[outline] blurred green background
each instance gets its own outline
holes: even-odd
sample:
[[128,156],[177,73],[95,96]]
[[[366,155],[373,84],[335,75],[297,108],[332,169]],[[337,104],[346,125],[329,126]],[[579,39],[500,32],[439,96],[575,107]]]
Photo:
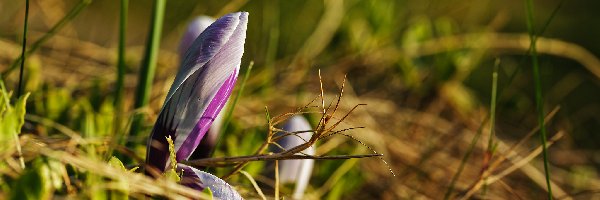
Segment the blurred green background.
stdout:
[[[172,1],[167,1],[156,76],[149,109],[140,111],[148,116],[142,136],[120,138],[138,145],[131,148],[134,154],[143,158],[146,138],[177,70],[179,40],[189,21],[199,15],[218,17],[230,12],[245,11],[250,13],[244,55],[240,74],[244,74],[250,61],[255,63],[217,156],[235,156],[251,154],[264,141],[266,126],[264,106],[268,106],[271,115],[283,114],[308,103],[320,93],[318,72],[320,68],[327,100],[331,102],[338,93],[345,74],[347,78],[340,110],[345,113],[357,104],[366,103],[342,123],[344,127],[366,126],[348,133],[383,155],[396,177],[387,170],[388,166],[376,158],[340,161],[317,161],[306,198],[321,199],[439,199],[443,197],[479,127],[483,124],[482,134],[455,185],[454,194],[463,194],[480,178],[480,173],[488,164],[486,148],[490,130],[484,119],[489,115],[494,65],[498,65],[498,87],[501,92],[496,104],[495,141],[501,144],[493,158],[499,158],[512,150],[524,157],[540,145],[538,137],[524,138],[537,124],[531,61],[527,53],[529,46],[525,1],[483,1],[299,0]],[[26,60],[26,92],[31,92],[27,105],[28,117],[20,138],[30,135],[47,142],[62,135],[53,123],[64,125],[92,143],[75,147],[104,162],[116,144],[114,140],[127,132],[127,127],[115,127],[112,120],[116,113],[123,112],[125,124],[131,115],[137,76],[149,27],[152,1],[131,0],[130,4],[126,45],[126,78],[125,109],[118,110],[113,107],[120,1],[93,1]],[[597,57],[600,51],[600,16],[595,11],[600,1],[534,1],[536,30],[541,35],[538,44],[545,109],[547,113],[560,106],[557,114],[547,124],[549,138],[561,131],[565,134],[548,149],[556,197],[582,199],[599,198],[600,146],[600,64]],[[543,171],[540,155],[524,167],[478,192],[480,198],[537,199],[545,196],[545,184],[539,182],[539,173]],[[24,1],[1,0],[0,6],[0,70],[4,72],[19,55],[24,13]],[[37,40],[80,1],[31,0],[28,41]],[[341,135],[319,143],[318,154],[362,154],[371,152],[361,144]],[[72,195],[95,198],[94,190],[86,190],[86,185],[94,182],[89,174],[69,186],[49,189],[56,197]],[[247,180],[238,175],[229,181],[251,198],[257,196]],[[261,170],[264,164],[257,161],[245,168],[260,182],[270,182]],[[3,196],[18,185],[18,176],[3,175]],[[2,78],[9,90],[16,90],[18,75],[17,70]],[[125,153],[119,155],[128,169],[139,163]],[[42,156],[34,153],[26,157],[27,163],[39,163]],[[514,165],[519,158],[511,157],[495,173]],[[523,140],[524,145],[510,150],[506,147]],[[309,118],[315,126],[320,116],[311,113]],[[221,176],[230,169],[220,168],[214,172]],[[76,170],[67,167],[67,174],[74,176]],[[99,193],[110,190],[100,186]],[[333,118],[340,120],[343,113]],[[3,174],[13,171],[2,169]]]

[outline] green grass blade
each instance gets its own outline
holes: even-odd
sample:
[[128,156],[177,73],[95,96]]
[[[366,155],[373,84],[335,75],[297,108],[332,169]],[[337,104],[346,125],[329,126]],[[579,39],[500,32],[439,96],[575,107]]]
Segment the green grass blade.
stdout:
[[119,21],[119,39],[118,43],[117,74],[115,88],[115,94],[113,103],[115,110],[113,124],[112,144],[107,152],[106,156],[111,157],[113,149],[117,144],[118,146],[121,139],[120,137],[123,124],[123,113],[124,107],[123,103],[124,93],[124,87],[125,71],[126,67],[125,62],[126,44],[127,21],[128,17],[128,10],[129,0],[121,0],[120,12]]
[[25,53],[26,47],[27,41],[26,43],[28,26],[29,6],[29,0],[26,0],[25,11],[24,21],[23,30],[23,38],[22,42],[21,61],[19,77],[17,91],[17,97],[21,96],[22,90],[23,75],[24,71],[24,67],[26,59]]
[[17,120],[17,126],[13,136],[14,136],[16,146],[19,158],[19,162],[23,170],[25,167],[25,162],[24,160],[20,142],[18,134],[19,135],[21,132],[21,130],[25,122],[26,107],[26,103],[30,93],[26,93],[25,95],[18,97],[18,99],[16,103],[15,104],[15,112]]
[[493,145],[493,140],[495,133],[495,117],[496,113],[497,97],[497,92],[498,74],[498,70],[500,61],[496,59],[496,63],[494,65],[494,69],[492,75],[492,90],[491,94],[490,111],[490,135],[489,137],[487,150],[491,159],[494,143]]
[[56,24],[45,34],[41,38],[34,42],[26,52],[14,61],[8,69],[2,72],[2,76],[7,77],[15,69],[16,69],[25,56],[29,55],[34,52],[44,43],[58,32],[65,25],[74,18],[86,7],[93,1],[91,0],[81,0],[77,5],[73,7],[67,15],[66,15]]
[[[454,174],[447,191],[446,191],[444,199],[450,199],[454,186],[464,167],[465,163],[468,159],[472,153],[472,149],[469,149],[464,156],[458,169],[456,173]],[[507,86],[499,89],[497,92],[497,99],[503,96],[505,89],[512,84],[521,68],[518,68],[512,72],[507,80]],[[542,35],[546,30],[550,23],[554,18],[558,12],[561,7],[564,0],[561,1],[556,7],[548,19],[545,23],[540,32]],[[477,134],[473,139],[471,144],[474,148],[474,142],[477,142],[480,132],[479,130]],[[481,127],[490,119],[488,115],[482,122]],[[531,52],[531,45],[527,52]],[[519,63],[522,63],[526,60],[522,59]]]
[[539,34],[537,35],[541,35],[546,31],[550,24],[553,20],[562,6],[564,2],[564,0],[561,0],[558,4],[554,9],[548,19],[544,24],[540,30]]
[[[156,68],[162,28],[165,10],[166,0],[155,0],[154,3],[151,22],[148,39],[146,46],[144,57],[139,75],[134,108],[137,109],[144,107],[149,103],[150,95],[151,90]],[[135,117],[131,127],[130,136],[137,136],[145,117],[141,114],[137,114]]]
[[[538,36],[539,36],[543,35],[555,17],[562,6],[564,0],[561,0],[557,6],[555,8],[549,17],[545,22],[543,27],[541,28],[539,34],[538,32]],[[509,85],[511,84],[514,79],[521,68],[517,68],[513,73],[511,73],[507,81]],[[523,65],[526,59],[526,57],[522,57],[524,58],[519,61],[518,67],[519,66]],[[503,93],[503,90],[500,90],[498,94],[500,94],[497,96],[501,97]],[[527,55],[531,53],[531,45],[527,51]]]
[[[487,169],[494,155],[495,149],[494,139],[495,135],[495,120],[496,116],[497,96],[498,71],[500,60],[496,59],[493,70],[492,77],[492,88],[490,104],[490,112],[489,116],[490,120],[490,132],[489,136],[487,149],[485,154],[484,165],[483,169]],[[485,195],[487,191],[487,183],[485,183],[483,189],[483,195]],[[487,181],[487,177],[483,177],[486,179]]]
[[[127,22],[128,8],[129,0],[121,0],[120,14],[119,29],[118,54],[117,65],[117,76],[115,90],[114,105],[117,109],[118,113],[117,114],[119,117],[121,113],[120,110],[122,108],[124,88],[125,68],[126,68],[125,63],[125,46],[126,40]],[[116,121],[119,122],[119,120]]]
[[551,200],[552,198],[552,191],[550,181],[550,177],[548,156],[546,140],[547,140],[545,125],[544,120],[543,99],[540,72],[536,44],[536,35],[534,25],[534,13],[533,4],[532,0],[526,0],[527,16],[527,25],[530,37],[530,44],[533,73],[535,85],[535,95],[538,123],[540,127],[540,138],[542,145],[543,153],[542,151],[543,158],[545,175],[548,193],[548,199]]

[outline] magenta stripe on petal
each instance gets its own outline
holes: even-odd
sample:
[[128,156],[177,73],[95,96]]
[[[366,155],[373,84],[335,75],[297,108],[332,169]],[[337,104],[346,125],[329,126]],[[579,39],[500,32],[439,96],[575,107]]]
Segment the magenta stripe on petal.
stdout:
[[176,155],[177,161],[186,160],[190,157],[192,153],[196,148],[206,133],[212,123],[227,101],[229,97],[237,79],[237,69],[223,84],[215,95],[213,99],[209,104],[201,117],[196,125],[192,131],[187,137],[178,150]]

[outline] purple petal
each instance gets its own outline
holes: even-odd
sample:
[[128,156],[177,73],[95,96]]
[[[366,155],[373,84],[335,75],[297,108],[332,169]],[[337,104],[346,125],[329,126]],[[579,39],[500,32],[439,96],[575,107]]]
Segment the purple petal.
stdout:
[[[207,77],[201,80],[209,80],[202,85],[208,84],[218,77],[228,77],[223,75],[224,70],[220,70],[221,66],[235,66],[234,70],[234,75],[231,75],[227,80],[223,80],[223,84],[216,93],[209,93],[215,95],[209,98],[204,99],[211,99],[210,103],[204,104],[206,107],[201,117],[197,117],[195,121],[187,120],[194,124],[186,124],[184,120],[184,125],[193,125],[194,129],[187,135],[188,131],[184,131],[177,136],[186,136],[186,138],[181,137],[175,140],[175,147],[177,151],[178,160],[183,159],[188,159],[192,152],[197,146],[211,124],[226,102],[236,81],[243,52],[243,48],[246,35],[247,17],[247,13],[240,13],[239,20],[240,21],[231,37],[223,46],[215,56],[203,67],[208,71],[203,74]],[[202,96],[201,92],[200,94],[195,96]]]
[[231,93],[237,79],[238,71],[237,71],[229,77],[217,92],[208,105],[202,115],[199,119],[194,128],[185,138],[180,145],[178,142],[179,140],[175,140],[176,157],[178,161],[182,160],[186,160],[190,157],[192,153],[196,148],[214,120],[227,101]]
[[178,164],[178,171],[183,169],[183,175],[182,175],[180,184],[184,185],[197,190],[201,191],[208,186],[212,192],[212,194],[215,199],[243,199],[241,196],[233,187],[223,180],[211,174],[204,172],[192,167],[182,164]]
[[[197,147],[189,158],[189,160],[201,159],[210,157],[216,146],[218,138],[221,128],[223,124],[224,112],[220,112],[217,116],[204,136]],[[225,103],[223,108],[227,107],[229,101]],[[201,169],[203,168],[198,168]]]
[[179,168],[175,171],[179,172],[177,173],[182,172],[181,178],[179,183],[182,185],[189,187],[196,190],[200,191],[204,190],[205,186],[199,176],[194,172],[193,167],[188,166],[183,164],[178,164],[177,168]]
[[247,13],[241,12],[229,14],[220,18],[203,31],[188,50],[173,84],[170,89],[148,142],[147,163],[151,166],[163,171],[168,167],[169,157],[165,136],[173,137],[178,161],[188,159],[229,97],[238,75],[246,35]]
[[[224,113],[220,112],[215,120],[212,124],[205,136],[201,139],[200,143],[197,147],[192,154],[189,159],[197,159],[208,158],[211,154],[215,147],[219,132],[222,124],[223,114]],[[198,16],[193,21],[188,24],[187,30],[181,40],[179,51],[181,59],[182,61],[188,49],[196,38],[209,26],[216,20],[212,18],[207,16]]]
[[[279,161],[279,177],[281,183],[294,183],[296,184],[292,199],[301,199],[308,184],[314,163],[314,160],[308,159],[301,160],[287,160]],[[289,135],[284,137],[277,142],[280,146],[287,150],[307,142],[312,137],[312,132],[302,132],[295,135]],[[298,115],[289,119],[287,123],[284,125],[283,130],[290,132],[312,131],[312,129],[309,123],[304,117]],[[313,155],[315,154],[315,150],[314,146],[312,146],[302,151],[303,154]],[[274,147],[280,150],[275,152],[282,151],[278,147]]]
[[179,51],[181,60],[183,60],[189,48],[199,35],[209,26],[216,20],[212,18],[207,16],[200,16],[196,18],[193,21],[188,24],[187,29],[181,40],[180,46],[179,47]]
[[[165,102],[171,99],[176,91],[179,91],[179,89],[186,80],[201,68],[206,68],[207,63],[212,60],[221,52],[221,57],[225,56],[228,62],[222,63],[221,64],[228,64],[224,66],[219,66],[219,68],[227,68],[228,70],[223,69],[222,72],[232,72],[234,67],[239,67],[240,60],[243,53],[243,46],[245,39],[246,33],[247,17],[248,13],[244,12],[239,12],[226,15],[218,19],[201,33],[192,44],[185,55],[175,80],[170,89]],[[228,50],[221,50],[221,48],[229,46]],[[233,63],[238,65],[229,65]]]

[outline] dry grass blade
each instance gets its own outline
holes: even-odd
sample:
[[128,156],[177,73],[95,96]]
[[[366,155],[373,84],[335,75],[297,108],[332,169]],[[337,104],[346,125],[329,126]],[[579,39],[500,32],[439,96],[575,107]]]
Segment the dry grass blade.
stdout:
[[[284,130],[276,128],[273,129],[277,131],[278,132],[284,133],[283,134],[276,136],[271,139],[273,144],[275,145],[277,143],[273,143],[279,140],[284,137],[289,136],[293,136],[297,137],[305,142],[309,142],[307,140],[297,135],[297,134],[302,133],[312,133],[316,132],[311,130],[307,131],[299,131],[291,132]],[[284,148],[283,150],[285,150]]]
[[80,144],[85,144],[82,142],[86,141],[80,136],[80,134],[73,130],[61,124],[59,124],[49,119],[43,118],[43,117],[31,114],[26,114],[25,118],[26,120],[42,124],[45,126],[51,127],[57,130],[66,135],[72,139],[77,143]]
[[340,134],[360,143],[360,144],[364,146],[374,153],[374,155],[381,155],[377,157],[387,166],[389,171],[394,177],[396,176],[395,174],[388,163],[383,158],[383,154],[381,154],[377,153],[374,149],[370,147],[361,141],[350,135],[342,133],[337,133]]
[[[268,146],[271,142],[271,138],[275,135],[274,134],[272,130],[273,129],[272,118],[270,118],[270,116],[267,105],[266,107],[265,105],[265,110],[267,122],[268,131],[266,140],[258,149],[255,153],[255,155],[261,154]],[[232,171],[227,174],[221,178],[225,180],[229,178],[234,174],[238,172],[244,167],[245,167],[248,162],[249,161],[244,161],[244,162],[237,164]]]
[[[485,173],[490,173],[495,169],[504,161],[510,156],[511,156],[513,152],[522,145],[538,131],[540,127],[539,128],[539,125],[533,129],[529,132],[515,144],[510,147],[506,152],[500,155],[500,157],[495,160],[494,161],[484,173],[483,175],[487,176],[488,174]],[[557,106],[547,115],[545,119],[545,123],[548,123],[556,114],[560,109],[560,108],[561,107]]]
[[279,187],[280,183],[279,178],[279,163],[276,159],[275,164],[275,199],[279,199]]
[[342,122],[356,109],[360,106],[366,106],[366,104],[359,104],[355,105],[352,109],[339,120],[329,128],[326,130],[322,132],[326,133],[329,132],[333,130],[335,128]]
[[346,76],[348,75],[344,75],[344,76],[340,90],[339,97],[337,99],[337,104],[336,102],[335,107],[333,111],[329,116],[332,117],[330,116],[335,116],[335,112],[338,110],[341,99],[343,97],[344,89],[346,81]]
[[208,195],[170,181],[159,179],[152,179],[142,174],[134,173],[129,172],[112,167],[105,163],[90,159],[85,157],[72,155],[63,151],[58,151],[41,146],[38,153],[71,165],[78,169],[91,172],[112,179],[127,182],[131,192],[152,195],[168,196],[168,197],[173,199],[186,198],[192,198],[211,199]]
[[343,132],[352,130],[357,129],[363,129],[367,127],[350,127],[352,128],[348,128],[332,132],[326,135],[321,136],[321,138],[319,139],[324,139]]
[[[519,160],[512,160],[510,161],[514,164],[495,175],[489,176],[487,182],[491,184],[499,180],[513,172],[518,169],[522,167],[528,163],[541,153],[541,147],[538,147],[530,153],[530,154]],[[550,139],[548,144],[552,144],[564,136],[564,132],[560,131]]]
[[[482,184],[486,182],[486,178],[490,176],[494,171],[496,169],[510,156],[514,154],[515,150],[519,147],[526,141],[530,138],[539,130],[539,126],[537,126],[529,132],[515,144],[508,148],[504,153],[500,154],[498,158],[497,158],[492,162],[487,167],[483,169],[479,177],[475,183],[469,188],[471,188],[478,184]],[[547,122],[553,118],[560,109],[561,108],[557,106],[546,116],[545,121]],[[498,143],[501,144],[503,143]]]
[[181,163],[191,166],[203,167],[210,166],[216,166],[229,165],[239,163],[246,163],[252,161],[264,161],[287,160],[307,159],[320,160],[336,160],[358,158],[380,157],[384,155],[375,153],[373,154],[349,155],[334,155],[322,156],[300,155],[293,155],[271,154],[254,155],[233,157],[211,158],[185,161],[181,161]]
[[240,173],[244,175],[251,183],[258,194],[263,200],[264,200],[268,199],[266,197],[256,182],[248,172],[241,170]]
[[[517,161],[513,160],[510,161],[514,164],[496,175],[492,175],[484,177],[480,179],[471,187],[469,189],[460,199],[463,200],[469,199],[473,195],[480,189],[481,189],[484,184],[489,185],[501,179],[516,170],[519,169],[528,163],[541,153],[543,147],[540,146],[531,152],[525,157]],[[564,132],[560,131],[551,138],[547,143],[548,147],[555,143],[558,140],[564,136]],[[563,191],[557,188],[557,191]],[[559,192],[564,193],[565,192]]]
[[325,108],[324,93],[322,78],[321,74],[321,70],[319,68],[318,73],[320,86],[321,96],[320,94],[321,100],[322,105],[321,105],[323,110],[322,115],[323,113],[323,117],[325,117],[326,112]]

